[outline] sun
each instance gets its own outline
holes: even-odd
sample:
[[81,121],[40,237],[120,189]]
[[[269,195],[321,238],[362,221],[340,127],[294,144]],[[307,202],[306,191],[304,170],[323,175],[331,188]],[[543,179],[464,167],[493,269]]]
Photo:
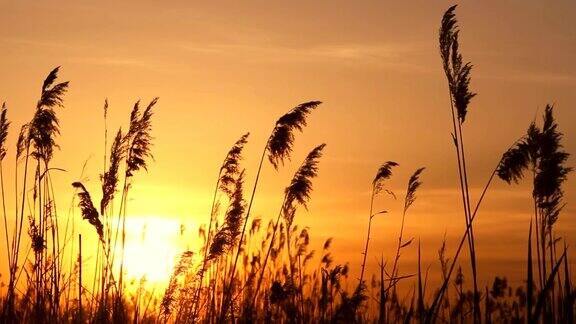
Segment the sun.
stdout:
[[[153,216],[154,217],[127,217],[127,224],[126,243],[124,255],[124,275],[128,283],[138,283],[143,281],[156,288],[161,288],[167,285],[174,267],[181,253],[194,247],[201,243],[197,236],[190,234],[195,224],[190,221],[183,223],[177,219]],[[117,253],[122,254],[121,250],[117,249]]]

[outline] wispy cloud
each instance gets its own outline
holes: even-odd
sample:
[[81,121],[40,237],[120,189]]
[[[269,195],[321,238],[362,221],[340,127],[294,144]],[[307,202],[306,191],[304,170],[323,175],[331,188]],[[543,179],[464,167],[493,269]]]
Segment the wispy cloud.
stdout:
[[167,66],[156,61],[135,59],[119,57],[77,57],[70,60],[86,64],[98,65],[113,66],[122,67],[126,67],[150,70],[158,72],[165,72],[170,70]]
[[425,68],[407,60],[408,56],[421,52],[420,46],[403,44],[338,44],[303,46],[292,46],[268,43],[219,43],[215,44],[183,43],[176,46],[181,49],[192,53],[228,56],[248,60],[272,62],[332,63],[360,63],[380,66],[387,65],[393,65],[405,68],[411,66],[413,70]]
[[526,71],[518,72],[510,71],[506,73],[499,72],[492,74],[478,74],[476,78],[522,83],[542,83],[551,84],[549,83],[558,84],[571,85],[576,84],[576,74],[557,72],[546,72]]

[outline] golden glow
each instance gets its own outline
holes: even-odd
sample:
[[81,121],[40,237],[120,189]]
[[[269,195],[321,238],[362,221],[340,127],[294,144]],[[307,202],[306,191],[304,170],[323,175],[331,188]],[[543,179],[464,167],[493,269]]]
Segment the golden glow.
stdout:
[[[382,161],[395,160],[401,165],[388,185],[402,198],[408,177],[417,167],[426,166],[420,195],[407,219],[406,237],[421,237],[423,258],[434,263],[445,231],[451,248],[462,233],[464,222],[460,204],[446,83],[438,56],[437,33],[440,17],[449,4],[441,2],[383,1],[323,1],[194,2],[180,0],[165,2],[143,0],[90,2],[4,1],[0,5],[0,101],[7,101],[11,123],[4,173],[6,183],[14,183],[13,151],[19,126],[31,119],[43,77],[55,66],[62,65],[61,79],[71,81],[64,108],[57,111],[62,129],[52,165],[68,171],[54,173],[53,179],[62,221],[72,216],[84,238],[87,261],[95,244],[94,231],[78,214],[68,212],[72,181],[83,180],[95,200],[99,202],[104,132],[102,105],[109,98],[108,145],[119,126],[126,130],[130,108],[137,99],[160,98],[153,120],[154,158],[147,171],[135,175],[128,203],[128,239],[125,255],[128,276],[137,280],[145,275],[149,282],[166,283],[177,256],[186,249],[199,251],[198,225],[207,223],[215,179],[224,154],[242,133],[251,132],[245,155],[247,197],[251,189],[262,149],[277,118],[295,105],[315,98],[324,102],[310,118],[303,134],[297,134],[292,160],[276,173],[268,163],[264,166],[251,215],[263,218],[263,227],[275,216],[282,200],[283,189],[308,150],[321,143],[328,143],[308,210],[299,210],[295,223],[310,227],[313,248],[318,251],[327,237],[334,237],[333,253],[338,263],[350,262],[352,278],[359,269],[365,233],[372,177]],[[575,1],[546,5],[536,1],[512,2],[490,1],[465,3],[458,8],[462,31],[462,52],[474,65],[471,88],[479,94],[471,101],[465,129],[473,202],[476,198],[501,154],[525,129],[547,102],[554,103],[561,130],[565,133],[565,150],[576,154],[576,94]],[[512,189],[497,180],[487,195],[475,228],[480,271],[488,276],[506,272],[512,263],[503,264],[502,246],[514,246],[504,256],[511,260],[525,260],[525,234],[532,214],[529,182]],[[392,257],[402,207],[389,198],[379,197],[377,210],[387,209],[390,213],[374,221],[370,253]],[[560,236],[576,238],[576,186],[571,178],[566,186],[566,206],[556,227]],[[376,269],[377,258],[368,258],[369,269]],[[413,250],[401,262],[415,262]],[[5,256],[0,254],[1,273],[5,273]],[[180,235],[182,221],[187,229]],[[514,228],[521,234],[509,235]]]
[[[125,264],[126,278],[129,280],[139,280],[144,277],[147,283],[157,286],[164,286],[171,274],[179,256],[186,247],[185,240],[187,232],[181,228],[187,226],[174,219],[163,219],[159,217],[130,217],[127,221],[127,238],[125,254]],[[196,235],[187,235],[192,238],[192,242],[196,241]],[[121,249],[117,249],[117,254],[121,253]]]

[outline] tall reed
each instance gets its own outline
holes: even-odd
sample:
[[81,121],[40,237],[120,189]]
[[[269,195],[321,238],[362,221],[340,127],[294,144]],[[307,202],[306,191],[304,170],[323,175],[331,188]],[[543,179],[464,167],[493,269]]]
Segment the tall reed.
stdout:
[[369,214],[369,218],[366,242],[363,254],[363,259],[361,268],[361,272],[359,281],[359,285],[363,285],[363,281],[370,238],[371,224],[374,216],[388,212],[384,210],[377,213],[373,213],[373,206],[374,200],[377,194],[384,190],[383,186],[383,182],[388,179],[392,176],[392,168],[398,166],[398,163],[391,161],[387,161],[381,165],[377,172],[375,177],[372,182],[370,204]]
[[266,267],[278,228],[282,216],[287,224],[291,224],[293,220],[297,206],[300,205],[307,208],[307,203],[310,198],[310,194],[312,190],[312,179],[316,177],[318,173],[318,164],[322,154],[325,144],[321,144],[313,149],[308,155],[293,177],[289,186],[285,188],[285,193],[282,205],[273,226],[272,236],[262,264],[258,281],[257,280],[254,296],[258,296],[261,286]]
[[322,103],[319,101],[311,101],[300,104],[279,118],[276,122],[275,126],[264,147],[260,160],[251,194],[241,232],[236,253],[230,274],[229,282],[225,299],[223,303],[224,307],[221,315],[221,319],[230,302],[232,297],[230,292],[236,273],[236,269],[241,249],[255,194],[263,164],[264,158],[268,152],[268,160],[277,171],[279,166],[284,164],[285,160],[290,158],[295,140],[295,131],[302,131],[307,124],[306,117]]
[[447,10],[443,16],[439,33],[439,46],[443,67],[449,86],[449,94],[453,127],[452,136],[456,150],[458,166],[458,172],[463,205],[466,227],[469,231],[468,236],[468,241],[474,289],[474,319],[475,323],[481,322],[480,307],[480,299],[477,282],[477,274],[474,236],[474,232],[471,220],[470,198],[468,180],[468,175],[462,127],[466,117],[470,101],[476,94],[469,90],[470,76],[472,66],[470,62],[464,63],[462,56],[459,51],[459,31],[455,14],[456,4]]
[[[564,194],[562,187],[572,169],[566,165],[569,154],[563,150],[561,142],[563,135],[559,130],[553,115],[553,109],[552,105],[547,105],[544,112],[542,130],[533,122],[529,125],[528,130],[521,141],[504,153],[501,164],[498,170],[498,176],[509,184],[519,182],[523,177],[524,171],[529,171],[532,175],[533,190],[532,195],[534,207],[534,221],[536,229],[538,275],[541,291],[545,288],[548,270],[547,262],[550,262],[550,268],[554,267],[555,262],[553,250],[555,243],[553,235],[553,228],[564,206],[563,198]],[[544,312],[551,316],[555,314],[554,296],[543,303]],[[555,281],[552,281],[552,290],[554,290]]]

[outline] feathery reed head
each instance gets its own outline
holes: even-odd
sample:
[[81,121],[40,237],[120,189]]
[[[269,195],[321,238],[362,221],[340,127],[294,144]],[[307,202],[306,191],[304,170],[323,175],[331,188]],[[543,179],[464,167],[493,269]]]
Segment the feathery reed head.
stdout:
[[541,130],[533,121],[529,126],[525,135],[514,146],[504,153],[500,161],[497,171],[498,176],[509,184],[513,182],[517,183],[522,179],[524,170],[526,170],[531,164],[535,169],[540,153]]
[[38,109],[35,114],[30,124],[28,135],[30,136],[30,140],[34,146],[34,151],[32,152],[32,156],[37,159],[48,161],[52,158],[53,150],[59,147],[56,143],[54,137],[60,133],[59,128],[59,122],[54,110],[50,108],[45,109]]
[[[444,14],[441,23],[439,34],[439,39],[440,51],[441,57],[445,66],[447,67],[449,62],[453,39],[454,35],[457,31],[457,21],[455,15],[455,10],[458,5],[452,5]],[[447,75],[447,77],[451,77],[451,75]]]
[[127,145],[128,152],[126,158],[126,176],[129,177],[133,176],[134,172],[142,169],[147,170],[146,158],[152,158],[151,149],[151,143],[152,139],[151,132],[152,127],[151,122],[151,118],[153,114],[152,109],[158,101],[158,98],[154,98],[147,106],[141,114],[139,110],[139,100],[134,106],[130,118],[130,126],[125,138]]
[[425,168],[423,167],[418,169],[414,172],[414,173],[410,178],[408,183],[408,187],[406,195],[405,202],[404,211],[407,211],[409,207],[413,204],[416,199],[416,193],[417,189],[421,186],[422,182],[421,183],[420,176],[422,172],[423,172]]
[[467,108],[471,100],[476,94],[469,90],[470,78],[472,66],[469,62],[463,63],[462,55],[459,52],[459,31],[455,14],[456,4],[446,11],[442,19],[439,34],[439,48],[444,70],[449,84],[449,89],[451,94],[451,98],[457,112],[459,122],[464,123],[467,112]]
[[392,176],[392,168],[398,166],[398,163],[392,161],[388,161],[384,163],[383,163],[378,170],[372,184],[375,191],[376,192],[380,191],[382,182],[388,179]]
[[[467,108],[471,100],[476,94],[469,90],[470,79],[471,79],[470,75],[472,67],[471,63],[465,63],[457,72],[454,89],[453,90],[453,98],[454,104],[456,108],[460,122],[463,123],[465,119],[467,112]],[[459,59],[461,63],[461,56]]]
[[241,230],[244,211],[246,206],[243,196],[244,170],[243,172],[242,170],[235,181],[235,188],[228,208],[226,212],[224,223],[214,236],[210,249],[208,259],[213,259],[219,257],[234,246],[237,242]]
[[17,141],[16,148],[16,160],[18,160],[26,149],[29,143],[29,138],[28,133],[29,125],[25,124],[21,127]]
[[67,90],[69,82],[64,82],[53,85],[57,78],[60,67],[57,67],[51,71],[43,83],[41,97],[37,104],[37,108],[40,109],[43,107],[48,108],[53,108],[57,106],[62,107],[63,102],[62,97]]
[[547,104],[543,119],[543,127],[541,133],[539,144],[540,144],[538,171],[536,175],[534,189],[534,194],[542,200],[546,200],[562,193],[561,185],[566,180],[567,174],[573,169],[564,166],[569,156],[568,152],[563,151],[561,142],[563,134],[557,130],[558,126],[553,116],[553,107]]
[[518,181],[522,176],[522,172],[530,167],[535,171],[533,182],[533,196],[542,213],[543,220],[551,227],[556,221],[564,205],[562,201],[564,193],[562,187],[572,169],[566,165],[569,154],[563,150],[561,142],[563,135],[558,129],[558,125],[554,118],[552,105],[547,105],[544,113],[542,129],[538,128],[534,122],[530,124],[526,136],[514,147],[504,154],[497,171],[500,178],[509,183]]
[[0,114],[0,161],[1,161],[5,158],[7,150],[6,149],[6,140],[8,135],[8,131],[10,123],[7,119],[7,110],[5,102],[4,104],[3,102]]
[[309,201],[312,188],[312,179],[318,175],[318,168],[319,160],[326,145],[327,144],[321,144],[313,149],[308,155],[300,167],[295,174],[289,186],[285,190],[285,194],[286,196],[283,208],[284,215],[290,224],[294,214],[295,203],[299,204],[307,208],[307,202]]
[[561,185],[566,181],[568,173],[573,169],[565,165],[569,156],[563,149],[561,142],[563,134],[557,130],[558,126],[553,116],[553,106],[547,105],[543,119],[543,125],[539,140],[539,156],[536,175],[534,181],[534,190],[533,194],[537,201],[538,207],[542,209],[545,218],[548,223],[548,226],[552,226],[556,221],[563,206],[562,200],[564,193]]
[[529,162],[533,164],[536,164],[539,157],[540,143],[541,131],[539,127],[537,126],[535,122],[531,122],[527,130],[527,131],[522,149],[526,152]]
[[503,154],[503,155],[498,166],[497,173],[500,178],[505,181],[509,184],[512,182],[517,183],[521,180],[523,176],[523,172],[528,166],[528,157],[526,153],[518,143],[516,146],[511,148]]
[[231,197],[234,192],[235,179],[238,178],[238,174],[240,169],[240,162],[242,158],[242,153],[244,146],[247,142],[247,139],[250,133],[246,133],[238,140],[235,143],[227,154],[225,159],[220,169],[219,185],[219,189],[230,197]]
[[109,99],[105,98],[105,101],[103,109],[104,115],[104,119],[108,118],[107,117],[109,105],[108,100]]
[[79,182],[75,182],[71,184],[74,188],[79,189],[78,196],[80,200],[78,205],[80,208],[82,213],[83,219],[88,220],[91,225],[93,225],[97,232],[101,241],[104,242],[103,231],[103,225],[99,218],[99,214],[93,204],[91,197],[89,193],[83,184]]
[[319,101],[310,101],[299,105],[278,119],[274,129],[268,141],[267,149],[268,151],[268,159],[275,169],[278,169],[279,165],[284,163],[284,160],[289,157],[292,150],[294,139],[294,131],[297,130],[302,131],[303,127],[307,125],[306,120],[307,115],[314,109],[322,103]]
[[34,116],[30,124],[28,132],[29,139],[34,145],[34,149],[33,156],[37,159],[41,159],[47,162],[51,160],[54,147],[58,147],[54,140],[55,136],[59,134],[59,124],[58,119],[54,110],[55,107],[63,107],[63,96],[68,88],[68,82],[64,82],[53,85],[59,70],[59,66],[51,71],[43,83],[41,97],[37,104],[37,108]]
[[104,215],[106,208],[113,199],[116,191],[119,179],[119,171],[120,165],[125,153],[125,143],[123,140],[123,135],[121,129],[119,129],[116,135],[111,148],[111,153],[109,159],[110,161],[108,169],[101,177],[102,183],[102,197],[100,205],[100,213]]

